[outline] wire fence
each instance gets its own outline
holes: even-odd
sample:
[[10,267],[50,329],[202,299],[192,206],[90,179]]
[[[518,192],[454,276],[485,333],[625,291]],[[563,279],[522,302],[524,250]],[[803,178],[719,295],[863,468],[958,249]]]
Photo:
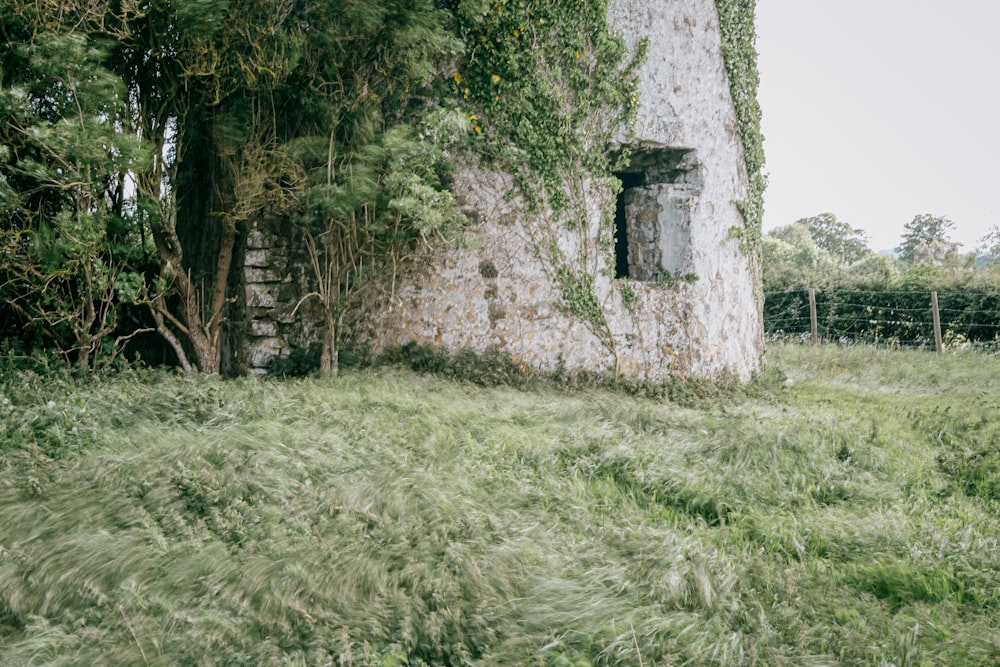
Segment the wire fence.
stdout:
[[764,310],[765,333],[769,338],[778,340],[823,341],[845,344],[860,343],[900,347],[938,349],[968,347],[1000,351],[1000,290],[929,291],[869,290],[846,288],[798,289],[765,293]]

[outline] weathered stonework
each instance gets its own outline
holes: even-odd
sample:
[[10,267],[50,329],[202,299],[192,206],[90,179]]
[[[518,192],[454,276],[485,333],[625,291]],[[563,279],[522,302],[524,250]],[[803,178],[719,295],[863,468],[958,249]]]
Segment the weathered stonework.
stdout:
[[[729,230],[745,225],[735,203],[747,197],[747,172],[721,50],[718,17],[713,0],[677,0],[667,3],[614,0],[608,17],[632,48],[648,37],[648,56],[640,71],[640,106],[634,136],[619,139],[634,151],[630,166],[619,175],[626,188],[620,197],[617,248],[609,250],[604,216],[614,202],[614,193],[599,179],[587,180],[586,222],[581,229],[567,229],[543,216],[529,216],[510,175],[485,168],[471,155],[458,160],[453,191],[470,221],[461,243],[423,249],[400,269],[391,284],[379,285],[344,318],[352,343],[377,355],[387,349],[413,342],[447,350],[504,351],[529,369],[602,372],[658,381],[674,375],[703,376],[733,374],[746,378],[760,368],[763,348],[757,258],[744,255]],[[242,307],[250,314],[237,366],[261,374],[272,358],[318,339],[319,318],[303,307],[293,313],[296,299],[308,291],[304,271],[277,242],[278,236],[263,225],[252,232],[244,254]],[[591,278],[603,320],[598,325],[571,313],[550,255],[551,247]]]
[[230,310],[230,355],[226,362],[229,372],[265,376],[275,359],[288,357],[292,349],[298,346],[309,347],[319,336],[321,318],[315,311],[315,306],[307,300],[300,303],[301,298],[311,290],[306,255],[301,250],[301,239],[291,225],[278,220],[259,220],[252,225],[245,237],[243,247],[237,255],[243,260],[237,271],[240,288]]

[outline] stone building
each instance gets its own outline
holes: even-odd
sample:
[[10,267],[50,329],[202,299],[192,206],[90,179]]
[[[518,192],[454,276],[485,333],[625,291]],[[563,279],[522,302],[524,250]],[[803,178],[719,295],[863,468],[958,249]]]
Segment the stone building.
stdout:
[[[731,373],[745,379],[761,367],[763,339],[757,258],[744,252],[730,231],[745,226],[736,202],[747,199],[748,175],[721,46],[719,17],[714,0],[673,0],[669,2],[612,1],[608,18],[632,48],[648,37],[648,54],[640,70],[640,106],[634,133],[627,141],[633,157],[622,173],[613,252],[602,235],[602,219],[616,194],[594,180],[588,185],[588,222],[582,229],[557,231],[555,238],[539,239],[536,231],[545,221],[529,214],[520,198],[508,196],[515,188],[511,175],[483,168],[472,156],[459,161],[453,192],[473,225],[465,234],[467,242],[425,249],[393,278],[393,286],[375,292],[360,305],[364,316],[347,315],[351,344],[375,354],[411,342],[447,350],[500,350],[530,369],[545,372],[582,370],[659,381],[674,375],[704,377]],[[292,235],[262,223],[250,233],[244,255],[242,302],[247,330],[232,353],[235,364],[261,375],[272,358],[315,339],[318,323],[310,323],[307,309],[292,310],[307,281]],[[561,274],[553,267],[548,243],[587,275],[596,303],[587,316],[574,315]]]

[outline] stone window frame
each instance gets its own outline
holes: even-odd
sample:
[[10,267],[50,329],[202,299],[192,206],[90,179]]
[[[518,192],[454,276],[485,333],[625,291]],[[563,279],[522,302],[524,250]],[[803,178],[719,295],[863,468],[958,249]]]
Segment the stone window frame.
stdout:
[[628,167],[614,174],[622,182],[622,190],[617,196],[615,228],[615,277],[653,283],[677,280],[690,273],[693,251],[691,239],[692,211],[701,192],[703,183],[696,151],[683,147],[633,147]]

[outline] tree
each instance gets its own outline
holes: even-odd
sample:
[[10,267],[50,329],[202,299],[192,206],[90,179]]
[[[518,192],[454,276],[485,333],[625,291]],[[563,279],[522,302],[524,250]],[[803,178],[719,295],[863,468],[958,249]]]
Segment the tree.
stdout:
[[[438,106],[434,89],[438,62],[461,51],[432,0],[363,0],[347,3],[297,3],[282,0],[179,0],[168,3],[93,3],[86,0],[12,0],[11,11],[35,31],[109,41],[111,48],[104,65],[118,75],[127,88],[128,114],[122,121],[123,132],[139,139],[152,160],[134,170],[136,215],[153,242],[160,270],[143,284],[142,299],[150,308],[157,329],[173,347],[183,367],[219,373],[234,253],[250,219],[289,216],[299,221],[313,237],[316,252],[343,254],[322,264],[341,267],[338,280],[327,283],[325,302],[334,308],[360,275],[359,262],[373,263],[373,253],[413,241],[430,232],[454,205],[433,168],[410,171],[405,188],[396,188],[384,156],[391,132],[412,133]],[[343,251],[343,244],[330,242],[332,228],[363,241],[364,252]],[[408,206],[412,196],[423,197],[423,206]]]
[[[158,329],[174,348],[182,365],[210,374],[220,373],[226,307],[230,300],[230,276],[237,242],[250,218],[286,214],[294,205],[294,195],[301,181],[300,168],[284,151],[277,127],[280,120],[279,95],[300,58],[305,29],[291,13],[292,4],[270,0],[242,0],[234,2],[184,0],[176,3],[153,3],[110,21],[85,23],[91,31],[116,40],[115,66],[131,90],[133,130],[151,144],[158,159],[151,168],[137,174],[138,196],[162,266],[158,279],[147,286],[147,298]],[[88,21],[84,6],[77,9],[77,21]],[[189,351],[194,357],[193,365],[187,361]]]
[[996,225],[985,236],[981,238],[978,252],[988,266],[993,267],[1000,266],[1000,225]]
[[905,225],[901,243],[896,249],[900,259],[909,264],[924,264],[941,265],[950,260],[956,258],[959,245],[950,239],[949,231],[954,229],[954,223],[946,217],[927,214],[916,215],[913,220]]
[[338,366],[337,342],[344,305],[370,277],[394,271],[402,257],[410,253],[414,244],[446,232],[458,222],[455,201],[442,179],[447,148],[469,128],[463,116],[441,106],[442,96],[435,90],[440,76],[440,61],[461,51],[461,46],[444,28],[445,14],[435,9],[431,1],[362,2],[344,15],[342,7],[322,4],[309,8],[310,31],[301,66],[293,70],[287,90],[298,113],[287,115],[282,135],[302,166],[304,177],[300,206],[294,217],[305,238],[316,289],[302,298],[319,300],[325,322],[320,361],[320,372],[336,374]]
[[338,370],[338,352],[337,339],[341,314],[347,301],[372,273],[384,268],[380,263],[388,259],[395,264],[417,239],[425,242],[433,235],[447,235],[461,220],[452,194],[441,184],[440,173],[444,155],[441,149],[449,143],[448,137],[459,137],[467,125],[463,117],[443,113],[429,115],[418,129],[404,124],[388,130],[379,140],[339,171],[348,176],[335,179],[330,169],[326,184],[307,189],[308,203],[300,219],[317,288],[301,298],[299,305],[310,299],[318,299],[322,308],[326,328],[321,346],[320,371],[324,374],[336,374]]
[[796,288],[821,286],[835,278],[842,267],[841,263],[826,250],[818,246],[807,223],[807,218],[791,224],[775,228],[765,235],[762,246],[762,271],[765,290],[772,291]]
[[845,283],[853,285],[867,285],[883,289],[887,288],[900,278],[901,273],[898,261],[890,256],[872,252],[850,265],[845,275]]
[[[105,43],[109,47],[97,63],[120,90],[121,113],[99,116],[111,120],[118,135],[137,143],[151,159],[129,166],[135,193],[127,203],[153,245],[161,268],[138,292],[151,308],[158,329],[173,346],[183,367],[191,368],[186,356],[192,351],[202,372],[218,373],[230,267],[239,226],[246,216],[262,213],[277,199],[273,176],[284,164],[261,132],[269,120],[253,106],[253,94],[268,92],[267,83],[282,70],[282,62],[266,40],[253,41],[275,27],[259,3],[247,2],[233,8],[228,17],[220,13],[227,3],[190,1],[141,5],[131,2],[97,5],[81,0],[13,0],[7,10],[42,40],[49,37],[86,44]],[[91,170],[74,181],[87,187],[101,181]],[[52,219],[45,210],[43,224]]]
[[[762,262],[762,280],[765,291],[780,291],[809,286],[810,280],[807,273],[802,269],[800,249],[785,241],[770,235],[765,235],[762,240],[761,248]],[[812,261],[807,260],[806,264],[812,265]]]
[[[48,32],[34,33],[29,22],[6,12],[0,14],[0,32],[6,38],[0,48],[0,157],[0,294],[21,324],[86,369],[104,359],[102,348],[113,357],[129,334],[118,332],[121,304],[137,295],[142,279],[136,269],[142,253],[132,210],[126,206],[126,175],[149,161],[137,138],[122,131],[125,100],[122,82],[103,66],[104,54],[81,34]],[[119,335],[109,350],[107,344],[113,334]]]
[[863,230],[853,227],[847,223],[839,220],[831,213],[824,213],[816,216],[801,219],[797,222],[806,225],[816,246],[828,253],[842,265],[849,265],[862,259],[872,252],[868,245],[867,235]]

